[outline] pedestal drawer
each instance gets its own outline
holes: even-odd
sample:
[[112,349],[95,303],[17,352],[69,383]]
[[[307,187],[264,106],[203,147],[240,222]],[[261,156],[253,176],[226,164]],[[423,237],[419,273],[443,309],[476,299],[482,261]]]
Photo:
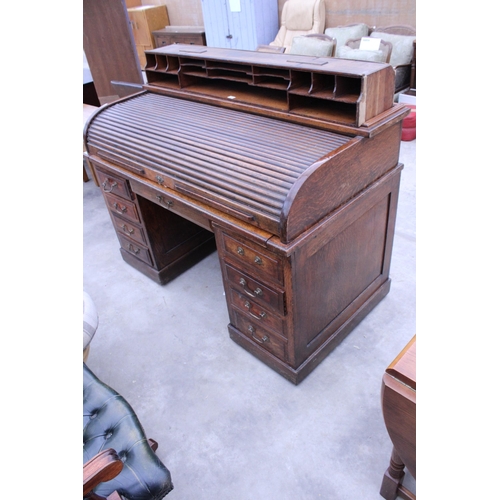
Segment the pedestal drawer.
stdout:
[[236,290],[247,296],[260,304],[277,311],[281,314],[284,314],[284,293],[283,291],[271,288],[263,283],[243,272],[234,268],[225,262],[225,267],[226,275],[232,287]]
[[133,240],[138,243],[145,245],[147,245],[146,237],[142,228],[135,225],[126,220],[125,220],[113,213],[111,213],[112,219],[115,229],[118,234],[122,234]]
[[123,218],[140,223],[140,219],[139,214],[136,207],[134,203],[126,200],[122,199],[110,194],[106,194],[105,199],[107,206],[111,213],[117,214]]
[[286,349],[287,341],[280,336],[266,329],[252,321],[249,320],[242,315],[236,312],[236,328],[255,343],[270,352],[283,361],[287,361]]
[[141,245],[135,242],[133,242],[121,234],[117,233],[118,238],[120,242],[121,247],[129,253],[137,258],[141,260],[149,265],[153,265],[151,255],[148,249]]
[[241,313],[245,315],[249,320],[259,325],[272,330],[283,335],[283,319],[275,313],[273,314],[244,294],[231,288],[230,291],[230,302],[232,307],[237,309]]
[[258,273],[263,273],[282,284],[283,282],[283,275],[281,261],[271,254],[267,254],[253,247],[248,244],[222,233],[223,250],[237,262],[247,266]]
[[99,183],[99,185],[104,193],[111,193],[120,197],[128,199],[132,199],[129,187],[127,181],[119,177],[109,174],[105,173],[101,171],[97,168],[95,168],[96,175]]

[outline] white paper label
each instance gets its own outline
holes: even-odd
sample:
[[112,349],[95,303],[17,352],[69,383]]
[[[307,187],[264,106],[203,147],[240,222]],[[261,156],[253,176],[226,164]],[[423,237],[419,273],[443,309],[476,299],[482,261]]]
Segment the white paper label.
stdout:
[[380,46],[380,42],[381,40],[380,38],[368,37],[362,37],[360,43],[359,49],[362,50],[379,50]]
[[230,11],[233,12],[239,12],[241,11],[241,7],[240,0],[229,0]]

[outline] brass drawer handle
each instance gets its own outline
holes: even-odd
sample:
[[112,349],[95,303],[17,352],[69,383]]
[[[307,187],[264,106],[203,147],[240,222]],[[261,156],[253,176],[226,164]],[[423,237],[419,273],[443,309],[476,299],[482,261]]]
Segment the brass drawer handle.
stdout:
[[171,208],[173,205],[173,201],[169,200],[165,200],[162,195],[156,195],[156,199],[158,200],[160,204],[162,204],[166,205],[167,208]]
[[122,214],[123,214],[127,211],[127,207],[126,206],[120,207],[118,203],[116,201],[113,205],[113,206],[115,209],[117,211]]
[[[113,181],[110,185],[108,184],[109,180],[110,179],[106,179],[102,184],[102,188],[104,192],[108,193],[112,192],[113,188],[117,186],[117,182]],[[108,187],[109,185],[109,189]]]
[[134,228],[130,229],[124,224],[120,227],[122,228],[124,232],[129,233],[127,234],[132,235],[134,232]]
[[260,288],[256,288],[253,292],[249,289],[248,289],[246,280],[244,278],[240,278],[239,282],[242,286],[245,293],[250,296],[253,297],[260,296],[264,294]]
[[251,334],[253,339],[259,343],[263,344],[264,343],[269,342],[270,338],[266,335],[265,335],[259,339],[256,335],[256,333],[255,329],[251,324],[248,328],[248,330]]
[[246,301],[245,302],[244,306],[248,309],[248,313],[254,318],[260,320],[265,319],[267,315],[266,312],[262,311],[257,315],[251,312],[251,306],[250,302]]
[[[245,256],[245,252],[243,248],[239,246],[237,248],[237,254],[241,256]],[[262,260],[259,256],[255,256],[254,261],[254,263],[258,265],[262,265],[263,261]]]
[[129,243],[128,250],[136,255],[140,252],[140,248],[134,249],[134,248],[131,243],[130,245]]

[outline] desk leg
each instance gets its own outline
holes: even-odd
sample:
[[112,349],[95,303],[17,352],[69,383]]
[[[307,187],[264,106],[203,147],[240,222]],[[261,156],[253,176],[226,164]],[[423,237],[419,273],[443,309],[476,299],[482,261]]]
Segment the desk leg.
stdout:
[[394,448],[393,448],[390,461],[390,464],[384,475],[380,491],[380,495],[387,500],[394,500],[399,497],[408,500],[416,500],[416,496],[401,484],[405,474],[404,470],[405,466]]

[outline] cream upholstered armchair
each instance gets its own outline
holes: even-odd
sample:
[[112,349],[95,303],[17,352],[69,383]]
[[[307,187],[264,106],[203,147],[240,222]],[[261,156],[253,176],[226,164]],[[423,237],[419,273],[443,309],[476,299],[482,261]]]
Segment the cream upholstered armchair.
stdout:
[[269,44],[271,46],[285,47],[285,53],[289,52],[291,47],[293,38],[301,35],[314,34],[314,33],[323,34],[325,27],[326,12],[324,0],[287,0],[284,5],[282,11],[280,28],[274,41]]

